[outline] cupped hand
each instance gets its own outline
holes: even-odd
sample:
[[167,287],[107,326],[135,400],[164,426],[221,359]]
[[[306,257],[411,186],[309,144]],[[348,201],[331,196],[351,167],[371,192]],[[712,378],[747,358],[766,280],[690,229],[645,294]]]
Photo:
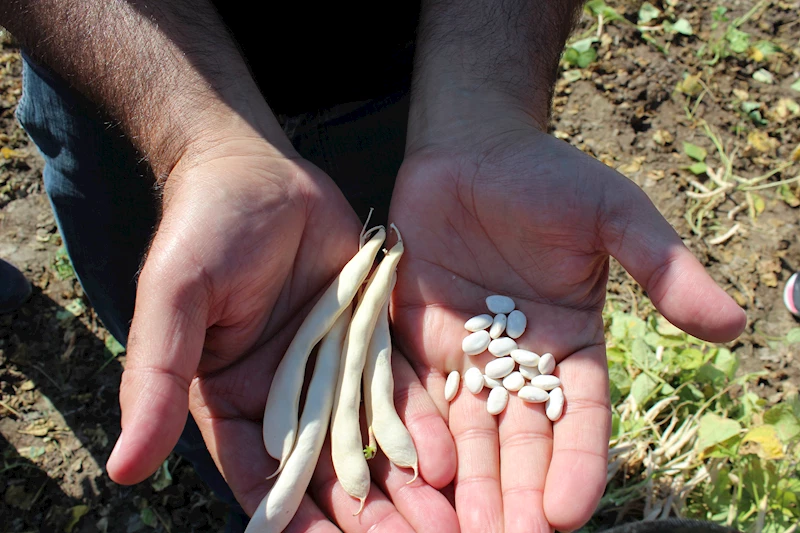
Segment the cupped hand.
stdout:
[[[275,368],[299,325],[318,296],[356,252],[361,225],[339,190],[324,173],[286,148],[281,151],[255,134],[234,132],[181,159],[167,178],[163,200],[163,215],[140,275],[126,366],[121,383],[122,432],[107,466],[113,480],[126,484],[142,481],[160,465],[178,441],[189,411],[193,414],[213,459],[245,511],[251,515],[272,483],[265,479],[278,465],[265,451],[261,429],[264,406]],[[384,520],[397,524],[397,531],[411,531],[402,509],[390,501],[402,490],[405,506],[435,516],[455,515],[450,503],[422,480],[409,489],[389,476],[375,479],[368,504],[360,517],[352,518],[358,503],[342,493],[324,451],[315,478],[290,530],[337,530],[325,516],[342,517],[340,525],[345,531],[363,531]],[[429,432],[415,435],[422,449],[452,449],[452,440],[443,421],[425,424]],[[411,421],[439,415],[422,387],[406,383],[420,408],[406,413]],[[454,468],[454,456],[449,465],[429,465],[426,475],[433,483],[446,484]]]
[[[666,318],[685,331],[712,342],[735,339],[746,323],[743,311],[715,284],[639,187],[619,174],[567,144],[530,127],[517,125],[492,132],[485,124],[412,147],[400,171],[392,201],[391,218],[402,230],[406,248],[391,306],[395,338],[446,418],[455,441],[458,459],[454,500],[463,532],[571,531],[588,521],[606,484],[607,452],[611,418],[602,311],[605,297],[609,256],[614,256],[643,287]],[[487,311],[483,298],[491,294],[509,295],[528,318],[527,330],[517,343],[524,349],[555,354],[566,400],[563,417],[553,424],[544,415],[543,404],[526,404],[512,393],[507,409],[496,418],[486,413],[486,391],[475,397],[463,388],[450,405],[442,399],[447,372],[485,365],[492,355],[466,356],[461,351],[465,319]]]

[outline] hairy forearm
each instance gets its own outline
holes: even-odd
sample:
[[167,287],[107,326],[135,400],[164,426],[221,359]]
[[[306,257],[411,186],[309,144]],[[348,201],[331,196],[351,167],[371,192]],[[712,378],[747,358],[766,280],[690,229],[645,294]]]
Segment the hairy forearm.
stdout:
[[415,102],[412,106],[412,121],[438,120],[437,114],[452,114],[459,105],[481,105],[490,108],[515,108],[529,115],[539,128],[545,128],[560,55],[583,0],[424,0],[418,34],[413,85]]
[[0,21],[36,59],[46,64],[102,108],[111,119],[117,121],[150,161],[157,174],[166,175],[191,143],[206,138],[232,121],[240,121],[256,130],[274,131],[277,127],[227,30],[208,0],[179,0],[168,2],[149,2],[137,0],[8,0],[0,4]]

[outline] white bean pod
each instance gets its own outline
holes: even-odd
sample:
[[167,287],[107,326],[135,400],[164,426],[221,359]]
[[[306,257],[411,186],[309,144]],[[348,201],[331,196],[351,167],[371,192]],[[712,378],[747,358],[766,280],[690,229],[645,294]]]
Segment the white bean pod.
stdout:
[[492,295],[487,297],[485,301],[488,308],[491,312],[497,314],[502,313],[507,315],[515,309],[514,301],[509,297],[501,295]]
[[532,386],[540,388],[544,390],[551,390],[561,385],[560,379],[556,376],[550,375],[539,375],[530,380]]
[[268,454],[281,462],[272,477],[281,471],[295,443],[299,418],[299,404],[308,358],[313,348],[331,328],[338,317],[351,303],[356,293],[371,270],[374,260],[384,241],[386,234],[384,227],[378,227],[370,239],[342,269],[340,273],[315,304],[299,328],[277,368],[270,387],[263,418],[263,440]]
[[339,317],[331,329],[321,342],[300,421],[297,441],[275,483],[259,504],[248,525],[245,533],[277,533],[284,530],[295,514],[307,489],[316,466],[327,433],[338,374],[343,343],[350,321],[352,310],[349,306]]
[[503,378],[509,374],[514,370],[515,364],[514,360],[509,357],[502,357],[489,362],[485,367],[484,374],[490,378],[499,379]]
[[463,377],[466,388],[473,394],[478,394],[481,392],[485,385],[484,377],[479,369],[475,367],[471,367],[465,372]]
[[502,335],[506,328],[507,319],[506,315],[501,313],[496,315],[490,328],[489,332],[492,339],[498,339]]
[[506,328],[506,334],[513,339],[519,338],[525,331],[527,324],[527,318],[520,310],[515,310],[508,314]]
[[471,332],[476,332],[490,327],[493,323],[493,319],[491,315],[487,314],[482,314],[473,317],[467,320],[464,325],[465,329]]
[[532,351],[521,349],[515,349],[510,352],[511,357],[515,360],[518,364],[528,366],[537,366],[540,360],[540,356]]
[[512,339],[508,337],[502,337],[493,340],[489,343],[488,348],[489,352],[493,354],[496,357],[502,357],[510,354],[512,351],[517,349],[517,343]]
[[518,392],[518,397],[527,402],[532,403],[542,403],[547,401],[549,397],[548,392],[540,388],[528,385],[521,388]]
[[370,486],[370,474],[364,454],[359,419],[359,411],[361,400],[361,382],[369,345],[380,311],[389,295],[393,277],[398,262],[403,253],[403,242],[398,233],[398,241],[386,254],[374,272],[354,313],[344,344],[342,357],[343,363],[340,369],[331,425],[331,439],[332,461],[336,475],[343,489],[351,496],[360,500],[359,514],[363,508]]
[[557,387],[550,392],[549,397],[545,405],[545,411],[547,418],[554,422],[560,418],[563,412],[564,403],[565,399],[563,391],[560,387]]
[[452,401],[455,397],[458,391],[460,383],[460,375],[458,371],[454,370],[448,374],[448,376],[446,380],[444,392],[445,398],[448,402]]
[[509,392],[501,386],[502,387],[493,388],[490,392],[487,401],[487,410],[491,415],[496,415],[502,412],[507,406],[509,398]]
[[462,340],[462,351],[467,355],[477,355],[485,351],[491,342],[491,338],[488,331],[480,330],[469,335]]
[[388,297],[380,312],[369,346],[368,357],[365,366],[363,383],[365,412],[370,431],[388,459],[395,465],[402,468],[412,468],[414,475],[410,483],[416,479],[418,474],[418,458],[413,439],[397,413],[394,402],[394,383],[391,363],[392,347],[388,314],[389,300]]
[[551,353],[546,353],[541,356],[538,364],[538,368],[541,374],[545,375],[550,374],[555,370],[556,365],[556,361],[554,357]]

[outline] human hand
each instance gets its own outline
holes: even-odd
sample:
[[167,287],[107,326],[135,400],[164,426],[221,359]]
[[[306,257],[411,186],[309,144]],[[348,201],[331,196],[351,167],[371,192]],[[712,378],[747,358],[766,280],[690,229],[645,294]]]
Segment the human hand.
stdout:
[[[745,326],[745,314],[708,275],[640,188],[619,174],[563,142],[541,132],[525,117],[501,121],[486,117],[481,121],[461,120],[436,131],[412,127],[406,159],[400,171],[392,201],[391,218],[403,231],[406,249],[391,307],[396,341],[412,363],[448,423],[456,444],[458,467],[455,482],[455,503],[462,532],[572,531],[590,519],[605,487],[611,416],[602,314],[610,256],[614,256],[646,290],[658,310],[671,322],[692,335],[714,342],[734,339]],[[527,404],[512,394],[507,409],[496,418],[486,413],[485,392],[475,397],[463,389],[450,405],[442,398],[445,378],[449,371],[483,366],[492,355],[465,357],[460,348],[466,318],[486,312],[484,298],[492,293],[511,296],[528,318],[527,330],[518,342],[522,348],[555,354],[566,400],[564,416],[554,424],[546,418],[542,404]]]
[[[164,189],[163,216],[139,279],[136,306],[120,393],[123,431],[107,464],[110,477],[126,485],[143,480],[159,466],[178,441],[189,409],[195,418],[213,459],[245,511],[251,515],[273,481],[265,480],[278,463],[267,456],[262,439],[262,414],[274,370],[300,323],[316,299],[356,251],[361,224],[335,185],[324,173],[296,155],[285,143],[277,147],[241,123],[233,132],[214,132],[214,142],[204,143],[205,149],[187,152],[170,173]],[[398,531],[409,531],[430,517],[433,524],[455,513],[447,500],[422,480],[406,488],[407,475],[383,465],[383,476],[376,476],[367,505],[359,517],[351,516],[358,505],[336,484],[328,452],[323,451],[315,478],[291,527],[295,530],[336,530],[322,511],[346,531],[363,531],[378,523],[393,523]],[[452,475],[454,460],[450,436],[433,403],[400,362],[398,389],[408,390],[407,422],[424,453],[450,449],[450,465],[426,463],[426,477],[434,481]]]

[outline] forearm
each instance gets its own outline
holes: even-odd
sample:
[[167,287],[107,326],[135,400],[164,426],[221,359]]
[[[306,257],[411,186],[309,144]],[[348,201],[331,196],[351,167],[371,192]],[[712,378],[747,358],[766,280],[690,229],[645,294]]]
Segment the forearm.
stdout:
[[14,0],[0,3],[0,20],[35,58],[45,63],[102,108],[109,118],[120,123],[124,130],[150,161],[157,175],[165,176],[184,154],[188,146],[224,130],[234,122],[261,134],[280,136],[280,129],[271,115],[225,27],[208,0],[182,0],[167,2],[84,0]]
[[561,52],[583,0],[424,0],[419,29],[413,81],[413,95],[409,138],[415,137],[415,130],[462,117],[473,112],[498,113],[513,109],[527,115],[540,130],[546,127],[551,96]]

